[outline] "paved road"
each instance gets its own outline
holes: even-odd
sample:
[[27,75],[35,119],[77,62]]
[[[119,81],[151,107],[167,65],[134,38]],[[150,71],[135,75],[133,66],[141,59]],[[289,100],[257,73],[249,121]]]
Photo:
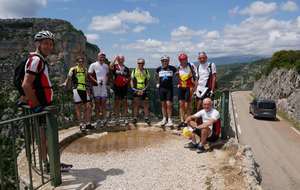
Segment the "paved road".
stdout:
[[236,113],[236,118],[241,144],[247,144],[251,146],[254,152],[254,156],[260,167],[262,175],[262,183],[263,189],[270,190],[300,190],[300,134],[291,128],[291,124],[279,117],[279,121],[267,121],[254,119],[249,113],[249,104],[251,100],[250,92],[243,91],[241,92],[232,92],[232,98]]

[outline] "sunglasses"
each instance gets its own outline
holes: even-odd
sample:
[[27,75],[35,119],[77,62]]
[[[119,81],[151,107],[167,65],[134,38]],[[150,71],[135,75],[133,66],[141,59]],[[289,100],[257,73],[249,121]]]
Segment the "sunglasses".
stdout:
[[139,62],[136,64],[144,64],[144,62]]
[[82,63],[84,63],[84,60],[77,60],[77,62]]

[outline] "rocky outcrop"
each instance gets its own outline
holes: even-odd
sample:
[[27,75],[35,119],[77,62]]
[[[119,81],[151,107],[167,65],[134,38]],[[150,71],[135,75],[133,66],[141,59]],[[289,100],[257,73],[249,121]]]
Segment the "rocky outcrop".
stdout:
[[22,19],[0,19],[0,80],[7,80],[11,79],[15,64],[19,63],[22,58],[26,56],[27,53],[35,50],[33,39],[34,35],[41,30],[48,30],[54,33],[56,37],[54,50],[53,54],[48,57],[51,67],[51,74],[57,76],[61,76],[65,75],[70,66],[75,65],[75,57],[79,54],[85,55],[88,61],[91,62],[95,61],[99,48],[95,45],[88,43],[82,31],[76,29],[67,21],[55,19],[37,18],[26,18]]
[[300,122],[300,75],[297,71],[293,70],[281,69],[274,69],[268,76],[264,76],[254,84],[253,92],[256,97],[272,99],[277,102],[278,109],[288,114],[288,116],[297,121]]

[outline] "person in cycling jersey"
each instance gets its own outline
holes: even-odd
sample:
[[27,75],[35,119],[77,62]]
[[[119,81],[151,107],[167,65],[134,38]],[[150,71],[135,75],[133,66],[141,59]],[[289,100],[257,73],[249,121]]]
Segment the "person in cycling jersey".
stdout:
[[132,71],[131,76],[131,86],[133,93],[133,117],[134,115],[133,123],[137,122],[138,113],[139,113],[140,104],[142,101],[142,103],[144,110],[145,122],[150,125],[149,114],[149,98],[147,92],[147,90],[150,78],[150,74],[148,70],[144,68],[145,62],[146,61],[142,58],[138,58],[140,59],[137,59],[137,67]]
[[88,89],[87,88],[87,71],[84,65],[84,60],[83,56],[77,56],[76,59],[76,66],[70,68],[66,79],[62,86],[67,86],[70,81],[72,83],[73,93],[73,98],[75,106],[75,111],[78,123],[79,121],[80,123],[80,130],[90,129],[94,128],[93,127],[90,122],[91,122],[91,111],[92,107],[90,101],[90,93]]
[[177,72],[178,80],[178,96],[180,108],[180,119],[181,123],[178,125],[178,129],[182,128],[184,122],[186,118],[190,113],[190,108],[191,110],[190,104],[194,89],[194,85],[196,78],[193,64],[188,62],[188,57],[185,53],[181,53],[180,55],[179,53],[178,59],[180,63],[180,65]]
[[111,72],[112,70],[113,76],[113,90],[115,95],[114,108],[114,115],[118,118],[120,119],[120,116],[124,118],[125,118],[125,124],[128,122],[126,118],[127,117],[128,107],[127,98],[128,88],[130,80],[130,72],[129,68],[125,66],[124,61],[125,63],[125,57],[122,55],[117,55],[110,67]]
[[101,118],[104,123],[106,122],[107,114],[106,110],[107,110],[106,106],[107,96],[108,98],[107,88],[107,84],[109,72],[109,66],[105,63],[106,59],[106,56],[104,52],[100,52],[99,54],[98,52],[98,60],[90,65],[88,71],[90,79],[93,85],[93,94],[95,102],[96,118],[97,116],[99,122]]
[[196,94],[197,106],[197,110],[203,109],[202,108],[202,103],[205,98],[210,97],[212,98],[214,94],[216,87],[216,67],[214,63],[208,62],[208,58],[206,53],[201,51],[198,55],[198,60],[199,64],[196,69],[197,85],[195,93]]
[[177,70],[174,66],[170,65],[169,66],[170,60],[169,56],[163,55],[160,60],[162,65],[156,69],[157,86],[158,88],[161,104],[162,113],[163,117],[162,121],[161,121],[157,124],[162,126],[173,127],[173,123],[171,118],[172,114],[172,110],[173,92],[173,80],[175,73],[176,75]]

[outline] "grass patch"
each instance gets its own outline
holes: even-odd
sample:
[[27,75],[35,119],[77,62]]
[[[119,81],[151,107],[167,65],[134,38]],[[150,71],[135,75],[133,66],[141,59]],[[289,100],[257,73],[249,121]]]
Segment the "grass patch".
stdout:
[[288,114],[282,111],[277,111],[277,114],[282,118],[286,120],[291,123],[293,127],[299,131],[300,131],[300,122],[299,122],[294,119],[289,117]]

